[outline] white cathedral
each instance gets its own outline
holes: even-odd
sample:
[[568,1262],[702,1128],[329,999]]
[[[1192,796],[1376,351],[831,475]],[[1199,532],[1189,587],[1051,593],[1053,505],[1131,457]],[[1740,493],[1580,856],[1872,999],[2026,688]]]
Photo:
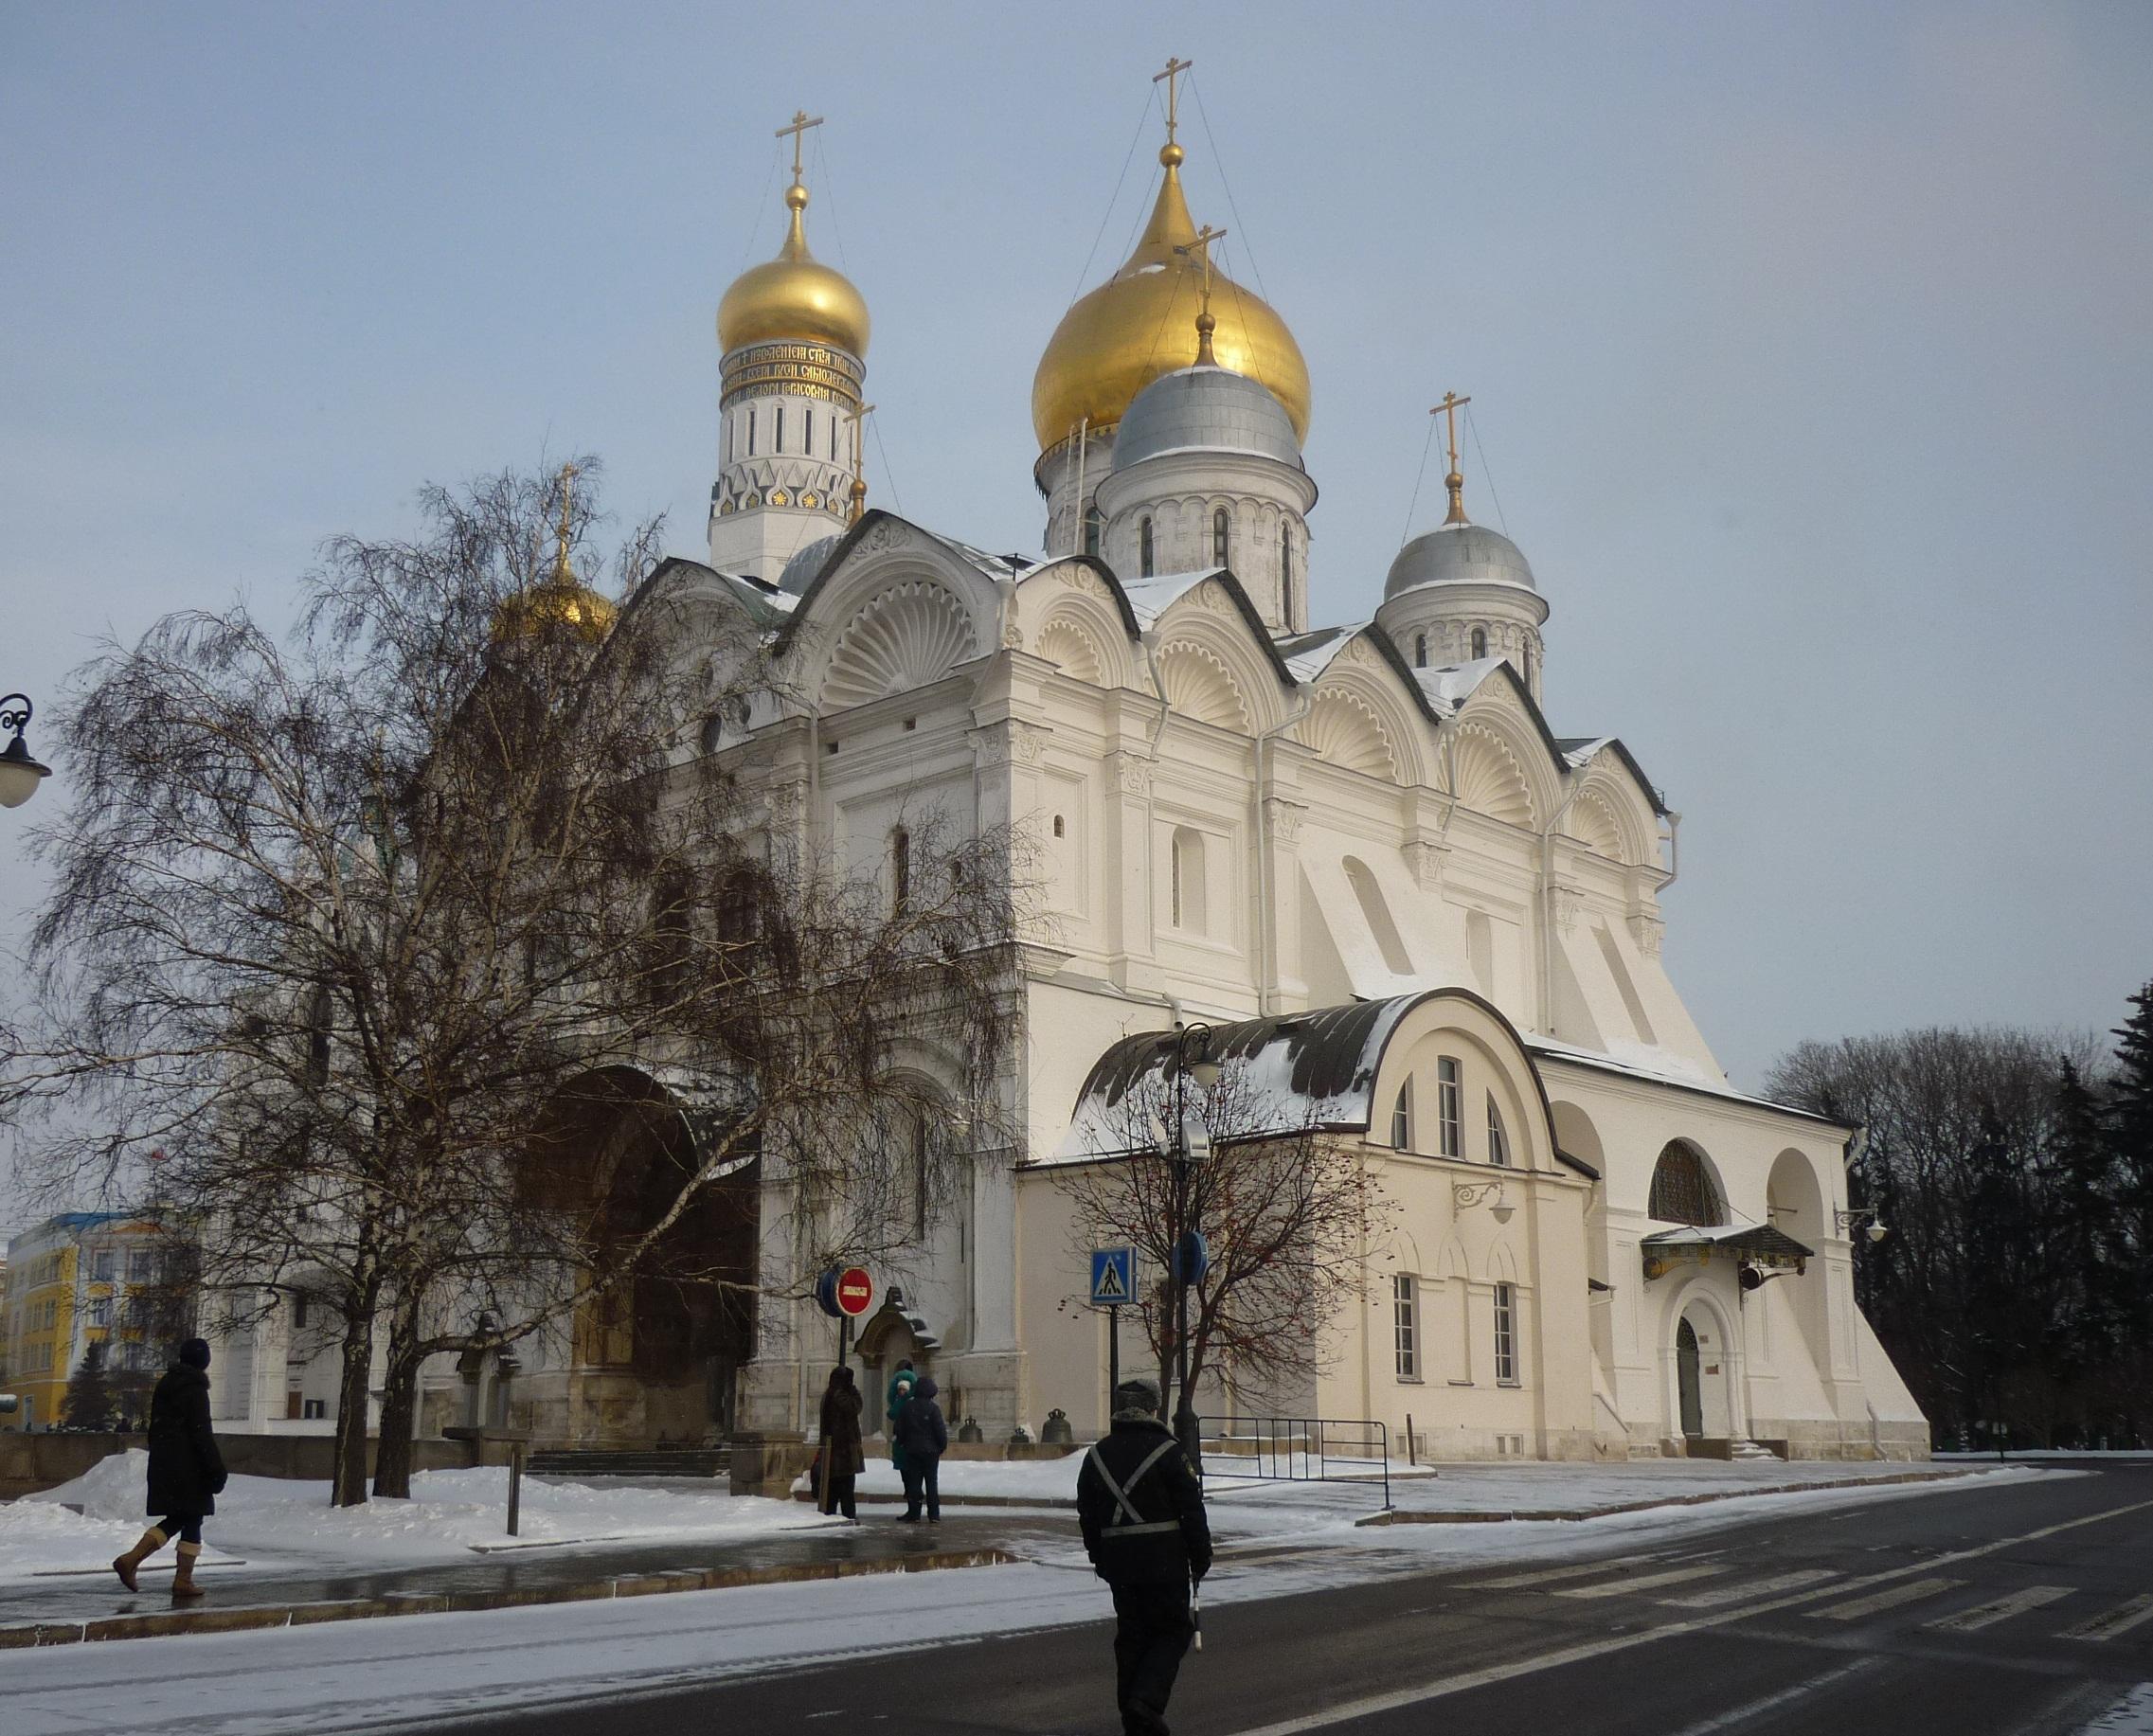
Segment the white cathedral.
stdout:
[[[1027,835],[1040,886],[1020,931],[1025,1009],[1006,1086],[1021,1149],[974,1153],[961,1196],[930,1225],[860,1346],[875,1372],[906,1353],[937,1373],[950,1412],[996,1441],[1062,1409],[1083,1436],[1105,1424],[1107,1334],[1071,1236],[1063,1165],[1094,1160],[1116,1101],[1162,1062],[1175,1026],[1201,1020],[1223,1048],[1291,1081],[1297,1109],[1375,1172],[1396,1213],[1306,1390],[1264,1399],[1301,1416],[1380,1420],[1425,1457],[1589,1459],[1769,1449],[1793,1458],[1926,1457],[1928,1425],[1855,1303],[1845,1169],[1855,1132],[1732,1088],[1660,963],[1675,817],[1629,751],[1612,734],[1558,734],[1543,714],[1549,602],[1516,545],[1467,517],[1452,439],[1447,518],[1397,553],[1373,620],[1313,625],[1324,591],[1309,531],[1319,492],[1301,456],[1312,399],[1304,359],[1281,317],[1213,266],[1184,196],[1171,99],[1156,204],[1128,261],[1069,309],[1048,343],[1032,391],[1046,553],[999,557],[866,505],[860,456],[870,316],[859,290],[810,252],[797,138],[784,244],[722,297],[719,454],[706,563],[668,561],[623,607],[760,633],[799,703],[755,725],[776,823],[853,866],[880,865],[910,815]],[[497,1416],[562,1444],[639,1443],[721,1430],[810,1431],[835,1334],[814,1306],[765,1301],[728,1351],[722,1404],[695,1368],[655,1376],[627,1324],[529,1351]],[[229,1371],[228,1414],[322,1417],[322,1405],[275,1388],[300,1348],[264,1343]],[[791,1269],[783,1202],[766,1197],[745,1231],[764,1272]],[[449,1368],[429,1385],[433,1423],[470,1421],[480,1402]],[[950,1080],[962,1069],[922,1041],[912,1065]]]

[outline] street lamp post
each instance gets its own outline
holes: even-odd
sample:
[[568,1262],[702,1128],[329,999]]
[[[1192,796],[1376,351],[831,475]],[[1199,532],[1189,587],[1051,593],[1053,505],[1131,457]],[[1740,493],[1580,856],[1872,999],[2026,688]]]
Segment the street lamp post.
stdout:
[[14,808],[28,800],[50,769],[30,756],[23,734],[35,710],[31,701],[24,693],[10,693],[0,697],[0,729],[12,731],[12,739],[5,749],[0,751],[0,807]]
[[1190,1390],[1188,1302],[1191,1286],[1201,1280],[1202,1241],[1196,1222],[1193,1166],[1210,1155],[1210,1133],[1200,1120],[1192,1130],[1185,1083],[1191,1078],[1207,1093],[1220,1078],[1221,1065],[1211,1058],[1211,1028],[1200,1024],[1178,1029],[1169,1064],[1174,1081],[1172,1151],[1175,1165],[1175,1218],[1179,1229],[1174,1243],[1171,1274],[1175,1287],[1175,1315],[1176,1401],[1173,1429],[1192,1466],[1200,1470],[1200,1423]]

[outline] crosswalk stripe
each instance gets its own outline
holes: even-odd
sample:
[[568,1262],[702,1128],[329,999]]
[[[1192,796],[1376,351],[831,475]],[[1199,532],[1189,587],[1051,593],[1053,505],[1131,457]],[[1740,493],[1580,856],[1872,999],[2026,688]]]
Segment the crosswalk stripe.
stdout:
[[1637,1593],[1719,1574],[1728,1570],[1723,1565],[1672,1569],[1656,1573],[1625,1578],[1600,1584],[1564,1588],[1552,1595],[1579,1599],[1598,1599]]
[[1524,1588],[1600,1574],[1618,1567],[1622,1564],[1602,1560],[1515,1574],[1490,1580],[1473,1582],[1473,1589],[1504,1589]]
[[1933,1631],[1975,1632],[2069,1596],[2072,1587],[2036,1585],[1924,1624]]
[[1890,1587],[1866,1597],[1810,1612],[1812,1619],[1853,1620],[1902,1604],[1929,1597],[1962,1584],[1964,1581],[1948,1578],[1920,1579]]
[[2153,1593],[2146,1593],[2131,1599],[2068,1630],[2058,1637],[2093,1641],[2105,1641],[2115,1638],[2153,1619]]
[[1754,1597],[1760,1598],[1840,1578],[1840,1574],[1833,1570],[1814,1569],[1796,1571],[1718,1586],[1678,1597],[1660,1599],[1659,1602],[1666,1606],[1695,1609],[1714,1608]]

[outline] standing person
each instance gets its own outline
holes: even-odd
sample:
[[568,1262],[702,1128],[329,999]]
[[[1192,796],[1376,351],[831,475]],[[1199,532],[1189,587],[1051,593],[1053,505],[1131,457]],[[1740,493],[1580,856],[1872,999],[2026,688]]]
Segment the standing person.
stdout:
[[[917,1376],[911,1359],[904,1358],[899,1361],[888,1381],[886,1398],[886,1430],[889,1444],[891,1462],[903,1478],[904,1454],[898,1440],[898,1426],[905,1405],[908,1402]],[[909,1497],[909,1483],[906,1486]]]
[[202,1547],[202,1521],[214,1512],[214,1496],[225,1487],[227,1476],[211,1425],[207,1373],[211,1347],[199,1337],[182,1343],[176,1360],[159,1379],[152,1396],[148,1432],[147,1512],[160,1517],[129,1552],[113,1560],[114,1569],[129,1592],[139,1590],[135,1573],[144,1561],[176,1533],[178,1565],[170,1594],[176,1602],[203,1596],[192,1576]]
[[1157,1382],[1139,1377],[1116,1387],[1110,1433],[1092,1446],[1078,1476],[1077,1497],[1081,1529],[1095,1572],[1110,1584],[1116,1615],[1117,1702],[1127,1736],[1167,1736],[1164,1711],[1193,1633],[1191,1586],[1208,1572],[1213,1557],[1200,1482],[1161,1418],[1162,1399]]
[[861,1420],[863,1401],[849,1365],[834,1368],[821,1401],[819,1425],[822,1487],[818,1492],[820,1511],[827,1515],[841,1512],[849,1519],[856,1521],[855,1478],[865,1469]]
[[931,1376],[921,1376],[905,1405],[897,1425],[897,1441],[904,1455],[901,1466],[907,1504],[902,1521],[919,1522],[924,1498],[926,1521],[939,1524],[939,1459],[947,1447],[947,1428],[936,1399],[939,1389]]

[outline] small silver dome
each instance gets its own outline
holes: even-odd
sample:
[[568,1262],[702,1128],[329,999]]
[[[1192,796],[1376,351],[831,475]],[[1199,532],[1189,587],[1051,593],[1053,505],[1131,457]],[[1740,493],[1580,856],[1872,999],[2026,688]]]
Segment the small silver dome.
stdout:
[[1201,450],[1255,454],[1301,469],[1301,457],[1289,415],[1277,397],[1253,378],[1212,365],[1198,365],[1163,375],[1144,387],[1127,408],[1116,433],[1113,468],[1117,473],[1146,458],[1172,452]]
[[1518,547],[1508,537],[1485,527],[1467,523],[1444,526],[1408,542],[1392,562],[1384,588],[1387,599],[1422,585],[1447,582],[1505,583],[1536,590],[1532,570]]
[[780,589],[798,595],[804,593],[841,539],[836,533],[807,543],[789,558],[781,571],[778,582]]

